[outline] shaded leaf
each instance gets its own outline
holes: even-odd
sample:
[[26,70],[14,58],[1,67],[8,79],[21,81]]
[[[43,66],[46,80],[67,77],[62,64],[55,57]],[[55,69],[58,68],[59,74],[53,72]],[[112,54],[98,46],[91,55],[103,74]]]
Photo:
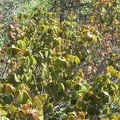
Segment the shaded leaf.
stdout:
[[61,84],[58,84],[58,92],[64,92],[65,91],[65,87],[63,83],[59,83]]

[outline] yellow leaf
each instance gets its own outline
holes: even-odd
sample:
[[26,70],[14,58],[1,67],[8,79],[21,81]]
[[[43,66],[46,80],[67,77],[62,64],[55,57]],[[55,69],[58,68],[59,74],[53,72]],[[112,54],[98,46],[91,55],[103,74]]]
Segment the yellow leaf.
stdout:
[[118,72],[117,75],[118,79],[120,79],[120,72]]

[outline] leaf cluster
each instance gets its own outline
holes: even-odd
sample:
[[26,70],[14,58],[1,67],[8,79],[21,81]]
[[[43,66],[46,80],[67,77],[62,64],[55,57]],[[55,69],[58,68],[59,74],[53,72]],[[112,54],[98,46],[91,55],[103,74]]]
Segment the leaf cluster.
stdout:
[[[120,118],[119,111],[120,113],[120,88],[119,79],[120,81],[119,56],[118,51],[113,50],[113,45],[119,46],[119,34],[119,25],[118,21],[119,19],[117,16],[119,11],[114,10],[112,15],[116,14],[111,22],[105,19],[102,21],[103,13],[99,18],[97,13],[91,15],[91,19],[88,21],[86,25],[79,25],[73,18],[73,14],[69,15],[68,19],[60,24],[58,14],[51,12],[45,13],[41,7],[36,8],[32,17],[28,14],[20,14],[17,19],[18,24],[9,24],[9,33],[8,35],[10,42],[6,44],[4,48],[0,50],[1,56],[1,63],[6,66],[4,71],[3,71],[0,83],[0,105],[0,115],[1,119],[19,120],[23,119],[28,120],[42,120],[65,119],[69,120],[92,119],[116,119],[116,120]],[[105,7],[102,0],[94,2],[93,6],[98,10],[103,10],[103,8],[107,11],[108,7],[113,8],[117,5],[117,1],[110,2],[106,2]],[[117,41],[112,44],[113,39]],[[115,38],[111,39],[110,35],[111,35]],[[111,29],[114,29],[115,35]],[[110,63],[116,61],[114,64]],[[107,17],[110,19],[110,16]],[[111,5],[115,5],[114,7]]]

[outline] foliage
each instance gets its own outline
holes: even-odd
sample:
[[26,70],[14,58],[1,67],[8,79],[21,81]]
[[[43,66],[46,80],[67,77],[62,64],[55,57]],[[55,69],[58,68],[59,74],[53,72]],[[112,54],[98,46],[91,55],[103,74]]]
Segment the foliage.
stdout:
[[[51,12],[45,13],[41,7],[35,9],[34,13],[32,13],[32,17],[28,14],[20,14],[16,20],[16,24],[10,24],[8,36],[10,40],[4,47],[4,48],[0,50],[1,54],[1,63],[6,66],[4,72],[3,70],[0,85],[0,115],[1,119],[15,120],[15,119],[19,120],[23,119],[28,120],[32,119],[35,120],[42,120],[65,119],[69,120],[92,119],[116,119],[116,120],[120,118],[120,86],[119,82],[120,78],[120,69],[119,58],[120,60],[119,51],[115,49],[119,46],[120,41],[119,30],[119,17],[118,15],[120,11],[115,7],[118,5],[117,1],[113,0],[113,2],[106,1],[106,4],[104,4],[105,1],[100,0],[97,2],[93,2],[93,8],[91,14],[90,20],[84,25],[79,25],[74,19],[73,14],[69,15],[67,20],[61,23],[59,21],[59,15]],[[111,20],[111,14],[114,19]],[[107,18],[105,19],[104,13]],[[99,10],[101,13],[99,16]],[[102,9],[104,11],[102,14]],[[110,11],[112,13],[109,15]],[[114,38],[108,37],[110,36]]]
[[53,11],[57,13],[58,15],[59,13],[60,18],[60,22],[64,21],[69,15],[69,14],[73,13],[76,14],[77,17],[75,18],[77,22],[81,23],[80,24],[84,23],[85,24],[89,17],[89,15],[91,11],[92,5],[92,1],[90,0],[78,0],[80,1],[76,0],[49,0],[53,3],[51,4],[52,6],[50,10],[50,11],[54,12]]
[[21,0],[17,1],[19,0],[15,1],[17,0],[8,0],[10,1],[6,0],[2,1],[2,0],[0,2],[0,17],[1,15],[0,20],[0,31],[1,29],[0,36],[0,47],[2,47],[5,41],[8,41],[7,32],[7,28],[8,24],[13,22],[12,18],[13,20],[13,16],[14,17],[18,14],[16,13],[20,13],[19,12],[21,8],[19,8],[23,5],[23,1]]
[[16,17],[20,14],[26,13],[30,15],[32,18],[32,16],[34,13],[34,9],[35,9],[39,6],[43,6],[41,7],[45,9],[43,10],[47,12],[48,11],[48,7],[51,5],[48,5],[48,0],[40,0],[42,1],[36,0],[11,0],[7,1],[9,0],[3,0],[5,1],[0,1],[0,31],[1,29],[0,36],[0,46],[1,48],[4,44],[4,42],[8,42],[9,40],[7,36],[8,29],[8,25],[15,22],[16,21]]

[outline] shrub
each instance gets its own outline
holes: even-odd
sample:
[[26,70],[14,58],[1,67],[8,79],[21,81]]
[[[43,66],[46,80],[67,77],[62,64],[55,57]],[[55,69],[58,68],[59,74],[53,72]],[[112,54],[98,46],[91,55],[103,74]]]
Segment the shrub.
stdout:
[[[104,33],[111,26],[109,24],[101,23],[106,27],[102,27],[100,31],[96,22],[98,22],[102,19],[97,19],[94,21],[93,17],[97,16],[91,16],[91,20],[85,25],[80,26],[74,21],[72,13],[68,18],[68,19],[60,24],[58,18],[59,18],[58,14],[52,13],[47,13],[42,11],[41,7],[36,8],[32,17],[27,14],[20,14],[17,19],[20,24],[10,24],[9,27],[10,28],[9,35],[10,43],[7,43],[7,46],[1,50],[2,56],[1,62],[7,66],[3,72],[0,85],[0,97],[2,98],[0,102],[0,113],[1,119],[31,119],[36,120],[65,119],[69,120],[90,119],[119,119],[120,103],[120,92],[120,85],[117,81],[120,79],[120,75],[119,64],[117,66],[117,60],[119,60],[119,56],[117,53],[106,51],[107,47],[103,45],[105,40],[103,31]],[[97,5],[97,9],[103,5],[104,5],[102,1],[95,2]],[[116,60],[115,65],[113,64],[106,63],[106,61],[110,61],[112,60]],[[115,38],[118,43],[119,41],[117,35]],[[119,29],[116,26],[116,35]],[[113,25],[117,18],[112,21]],[[114,3],[108,2],[112,4]]]

